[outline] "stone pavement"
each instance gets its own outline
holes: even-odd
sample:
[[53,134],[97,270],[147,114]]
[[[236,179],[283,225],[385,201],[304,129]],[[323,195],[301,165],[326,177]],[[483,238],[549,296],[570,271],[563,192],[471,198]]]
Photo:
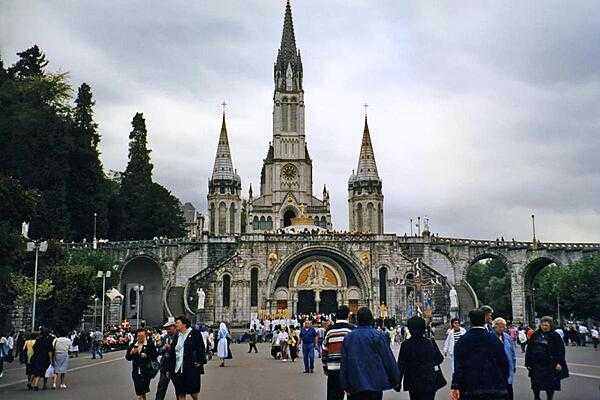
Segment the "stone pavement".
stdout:
[[[272,400],[289,400],[293,399],[314,400],[325,398],[325,378],[321,371],[320,359],[316,361],[315,374],[302,374],[303,367],[300,359],[296,363],[276,361],[270,358],[268,345],[259,345],[259,354],[247,354],[247,345],[232,345],[234,359],[229,361],[226,368],[219,368],[217,360],[213,359],[207,366],[202,385],[201,399]],[[19,364],[9,364],[4,377],[0,381],[0,400],[38,399],[83,400],[110,399],[135,399],[130,374],[130,365],[124,358],[124,352],[108,353],[103,360],[90,360],[87,354],[71,361],[67,390],[49,391],[34,393],[25,391],[24,370]],[[600,352],[589,348],[581,348],[569,347],[567,353],[572,376],[563,382],[563,390],[554,398],[558,400],[600,400]],[[519,367],[517,373],[517,382],[515,386],[516,399],[532,399],[525,368]],[[407,394],[390,391],[385,394],[385,399],[408,400]],[[448,388],[443,388],[436,396],[437,400],[448,399]],[[152,386],[148,399],[154,399],[156,378]],[[176,399],[171,386],[167,398],[171,400]],[[446,363],[443,364],[446,377],[450,379]],[[522,366],[523,360],[519,350],[518,363]]]

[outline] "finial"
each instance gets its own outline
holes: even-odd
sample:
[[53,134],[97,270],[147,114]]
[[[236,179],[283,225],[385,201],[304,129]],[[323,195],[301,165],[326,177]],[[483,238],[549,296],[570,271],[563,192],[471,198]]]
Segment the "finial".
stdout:
[[227,104],[224,100],[221,104],[222,106],[222,111],[224,115],[225,113]]
[[367,116],[367,110],[369,106],[366,102],[363,106],[365,110],[364,114],[366,119]]

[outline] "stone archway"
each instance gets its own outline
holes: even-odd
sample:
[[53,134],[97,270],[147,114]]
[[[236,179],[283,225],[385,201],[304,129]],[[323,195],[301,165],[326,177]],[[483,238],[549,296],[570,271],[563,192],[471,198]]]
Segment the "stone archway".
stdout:
[[523,285],[522,290],[522,296],[523,300],[525,321],[530,322],[535,321],[536,317],[534,282],[536,276],[545,268],[551,265],[556,265],[561,266],[562,264],[557,260],[552,257],[546,256],[542,256],[530,260],[525,266],[523,272],[522,281]]
[[[466,319],[469,311],[473,308],[484,305],[487,302],[491,302],[496,315],[508,319],[512,319],[513,315],[512,296],[512,263],[503,255],[499,253],[491,251],[483,251],[470,259],[465,268],[463,278],[456,286],[459,302],[459,315],[462,319]],[[474,273],[478,267],[480,273]],[[486,279],[471,280],[482,277]],[[493,292],[495,288],[498,288],[497,293]]]
[[[370,286],[365,281],[359,265],[349,256],[342,253],[338,250],[325,247],[313,247],[303,249],[285,258],[276,269],[270,272],[268,280],[268,290],[272,310],[275,306],[275,302],[281,305],[281,299],[274,295],[281,289],[285,289],[288,296],[287,302],[289,313],[294,315],[298,310],[299,302],[303,300],[312,310],[312,300],[313,294],[315,299],[315,310],[319,310],[322,293],[324,297],[324,306],[330,311],[341,304],[349,304],[350,299],[354,305],[368,305],[370,300]],[[318,274],[314,276],[310,282],[306,283],[307,268],[324,264],[327,277],[326,282],[322,281]],[[310,290],[314,293],[303,293]],[[348,298],[351,290],[352,296]]]
[[289,209],[285,211],[283,215],[283,227],[287,227],[292,225],[292,221],[295,217],[296,219],[296,214],[294,210],[290,209]]
[[[140,320],[145,321],[148,326],[160,326],[164,321],[163,294],[163,278],[160,266],[156,260],[149,256],[138,256],[131,259],[126,262],[121,273],[121,279],[120,284],[121,290],[125,297],[123,313],[123,317],[129,320],[135,326],[138,306],[140,313]],[[139,304],[135,286],[143,286],[143,291],[140,291]]]

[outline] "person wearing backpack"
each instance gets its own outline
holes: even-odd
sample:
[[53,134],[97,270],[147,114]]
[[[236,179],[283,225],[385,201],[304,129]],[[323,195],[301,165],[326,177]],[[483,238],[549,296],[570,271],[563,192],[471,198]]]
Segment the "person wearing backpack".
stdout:
[[[434,340],[425,337],[426,323],[424,319],[416,315],[407,321],[408,328],[412,336],[402,343],[397,361],[404,390],[409,392],[410,400],[433,400],[437,391],[446,385],[446,381],[441,372],[440,365],[443,362],[444,358]],[[400,387],[396,388],[399,392]]]

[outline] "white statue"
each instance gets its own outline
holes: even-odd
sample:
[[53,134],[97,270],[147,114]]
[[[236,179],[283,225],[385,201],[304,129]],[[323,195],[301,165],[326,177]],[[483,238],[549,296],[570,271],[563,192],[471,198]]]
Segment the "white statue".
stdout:
[[450,301],[450,309],[458,309],[459,305],[458,301],[458,297],[456,289],[452,286],[450,292],[449,291]]
[[29,223],[25,222],[23,222],[22,225],[22,235],[23,237],[28,239],[28,237]]
[[198,297],[198,301],[197,310],[203,310],[204,308],[205,299],[206,295],[203,289],[201,288],[199,288],[196,293]]

